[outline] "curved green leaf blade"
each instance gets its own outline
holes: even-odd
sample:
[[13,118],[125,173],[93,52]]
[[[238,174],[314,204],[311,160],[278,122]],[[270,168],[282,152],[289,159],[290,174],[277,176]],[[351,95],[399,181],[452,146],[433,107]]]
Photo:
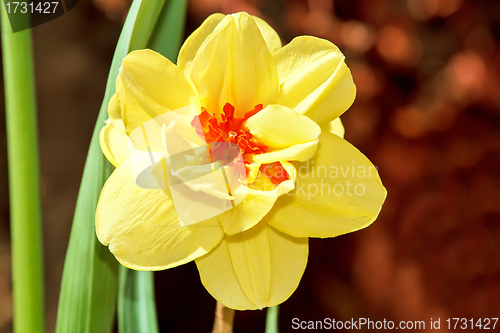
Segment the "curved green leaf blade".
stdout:
[[113,168],[105,158],[102,153],[99,146],[99,134],[107,115],[107,105],[115,90],[115,82],[122,59],[132,50],[145,47],[149,38],[145,39],[131,36],[146,36],[152,32],[151,24],[152,18],[148,11],[161,11],[157,6],[159,2],[135,0],[132,4],[117,45],[112,63],[103,101],[94,130],[85,166],[66,257],[58,309],[56,332],[61,333],[91,333],[108,332],[112,330],[116,308],[118,264],[107,248],[100,244],[95,235],[94,225],[95,211],[100,192],[104,183],[111,173]]
[[148,47],[158,52],[170,60],[175,63],[181,44],[184,33],[185,22],[187,7],[187,0],[166,0],[165,5],[163,6],[160,18],[154,30],[148,43]]

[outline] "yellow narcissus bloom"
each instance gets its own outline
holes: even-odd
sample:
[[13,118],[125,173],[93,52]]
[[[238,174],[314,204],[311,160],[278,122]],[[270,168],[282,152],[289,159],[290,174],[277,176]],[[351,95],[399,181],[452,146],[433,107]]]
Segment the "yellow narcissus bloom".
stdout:
[[101,133],[101,146],[105,155],[116,168],[106,183],[100,195],[96,216],[96,235],[124,266],[139,270],[159,270],[171,268],[195,260],[203,285],[216,300],[233,309],[258,309],[283,303],[297,287],[307,264],[309,237],[333,237],[358,230],[371,224],[378,215],[387,194],[376,169],[364,155],[343,139],[343,127],[338,117],[349,108],[355,97],[355,85],[342,53],[330,41],[308,36],[297,37],[283,48],[276,32],[262,20],[244,13],[230,15],[213,14],[186,41],[180,50],[177,65],[152,50],[134,51],[124,58],[116,83],[116,93],[109,103],[109,118]]

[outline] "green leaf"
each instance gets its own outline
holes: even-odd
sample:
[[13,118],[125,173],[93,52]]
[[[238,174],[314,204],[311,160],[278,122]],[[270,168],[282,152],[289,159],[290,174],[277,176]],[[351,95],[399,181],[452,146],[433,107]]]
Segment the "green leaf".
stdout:
[[145,1],[135,0],[132,4],[117,45],[111,66],[105,93],[91,141],[77,202],[63,274],[56,327],[56,333],[91,333],[110,332],[113,325],[116,306],[118,264],[107,248],[100,244],[95,235],[94,223],[96,206],[103,184],[112,172],[112,167],[102,154],[99,144],[99,134],[107,115],[107,105],[115,90],[115,82],[122,59],[133,49],[145,47],[147,42],[138,39],[132,40],[132,34],[150,25],[143,22],[151,20],[151,16],[145,14],[152,8],[158,10],[154,1]]
[[120,333],[155,333],[159,332],[157,324],[156,309],[154,298],[154,278],[152,272],[131,270],[121,265],[119,278],[118,317],[118,328]]
[[100,244],[96,238],[94,228],[95,209],[101,188],[112,170],[112,166],[103,157],[99,147],[99,137],[100,123],[104,119],[99,115],[99,120],[94,131],[85,166],[78,198],[64,267],[56,327],[56,332],[64,333],[69,332],[81,333],[102,332],[109,332],[112,328],[115,309],[117,276],[118,266],[115,259],[105,247]]
[[[2,49],[3,71],[5,87],[5,101],[8,153],[9,177],[10,224],[11,236],[13,301],[14,308],[13,328],[15,332],[44,332],[45,328],[44,312],[43,275],[43,259],[40,194],[39,160],[36,112],[36,100],[31,41],[31,30],[26,30],[15,33],[12,32],[8,17],[2,1],[0,5],[2,30]],[[19,20],[26,19],[26,16],[20,16]]]
[[165,0],[157,0],[153,1],[146,1],[140,6],[135,23],[133,27],[130,39],[130,51],[137,49],[142,49],[146,47],[151,37],[152,33],[155,29],[163,7],[165,3]]
[[161,19],[159,20],[148,44],[148,47],[158,52],[166,57],[173,62],[176,63],[176,59],[180,48],[183,37],[187,7],[187,0],[166,0],[165,4],[160,15]]

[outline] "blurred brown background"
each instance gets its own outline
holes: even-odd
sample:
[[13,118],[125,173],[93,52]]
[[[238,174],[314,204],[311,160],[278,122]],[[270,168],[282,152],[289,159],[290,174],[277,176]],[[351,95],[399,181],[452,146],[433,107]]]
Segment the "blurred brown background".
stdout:
[[[294,36],[308,34],[329,39],[340,47],[352,72],[358,91],[355,103],[342,118],[346,128],[346,138],[363,152],[378,166],[381,177],[388,190],[388,198],[377,221],[365,230],[333,239],[311,239],[309,263],[299,288],[280,309],[281,332],[291,332],[292,317],[304,320],[322,320],[327,317],[345,320],[362,317],[374,320],[425,320],[441,318],[442,326],[447,317],[483,318],[500,316],[500,0],[359,0],[191,0],[189,4],[186,37],[212,12],[247,11],[268,20],[287,44]],[[53,21],[33,29],[39,113],[44,219],[47,318],[48,332],[54,330],[60,280],[77,192],[91,134],[103,95],[110,62],[130,0],[82,1],[69,13]],[[201,285],[195,265],[191,264],[155,274],[160,332],[210,332],[215,302]],[[0,333],[11,332],[11,307],[8,191],[6,157],[5,119],[2,112],[0,122]],[[265,311],[237,312],[235,332],[264,332]]]

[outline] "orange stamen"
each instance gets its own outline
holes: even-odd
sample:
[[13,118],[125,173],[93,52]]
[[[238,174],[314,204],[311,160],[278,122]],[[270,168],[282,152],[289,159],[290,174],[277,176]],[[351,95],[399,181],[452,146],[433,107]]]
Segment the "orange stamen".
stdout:
[[[235,108],[230,103],[226,103],[223,107],[223,111],[218,119],[214,113],[209,113],[203,106],[201,114],[193,119],[191,124],[195,129],[197,134],[208,143],[212,143],[212,150],[215,156],[225,156],[227,152],[221,151],[217,148],[224,149],[228,147],[223,145],[218,146],[213,144],[215,142],[229,142],[238,145],[242,156],[249,154],[255,155],[268,152],[268,147],[264,144],[259,142],[244,126],[245,121],[263,109],[263,104],[256,105],[253,110],[247,112],[241,117],[235,116]],[[285,180],[289,179],[288,174],[284,169],[279,162],[263,165],[259,168],[274,184],[278,184]],[[246,170],[250,161],[245,158],[243,158]],[[236,155],[229,154],[228,157]],[[212,151],[210,153],[212,159]]]
[[252,110],[245,113],[243,117],[238,117],[234,115],[235,108],[230,103],[226,103],[223,108],[223,112],[221,113],[220,120],[214,114],[210,114],[206,109],[202,108],[202,113],[197,117],[202,128],[198,128],[196,118],[191,123],[195,128],[198,135],[207,142],[229,142],[237,144],[240,147],[242,155],[247,153],[258,154],[267,152],[268,148],[265,144],[259,143],[247,129],[242,125],[246,120],[263,109],[262,103],[258,105]]
[[273,184],[277,185],[286,180],[289,180],[289,175],[280,162],[274,162],[272,163],[266,164],[262,164],[259,169],[262,173],[263,172],[266,177],[270,179],[270,180]]

